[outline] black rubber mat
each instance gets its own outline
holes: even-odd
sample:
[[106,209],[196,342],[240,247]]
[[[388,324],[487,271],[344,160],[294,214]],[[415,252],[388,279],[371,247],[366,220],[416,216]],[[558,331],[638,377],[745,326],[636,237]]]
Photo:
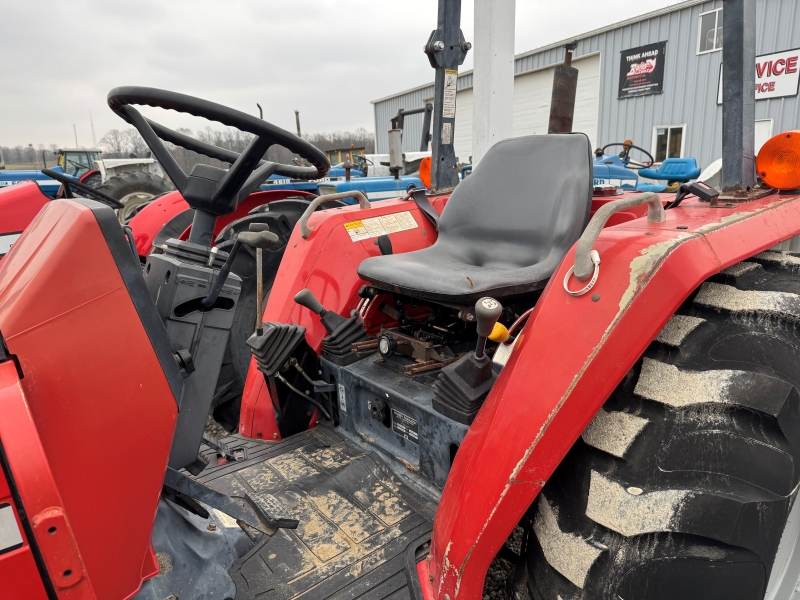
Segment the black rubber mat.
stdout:
[[376,454],[363,452],[329,428],[320,427],[272,445],[231,437],[224,440],[230,448],[245,447],[249,453],[246,461],[207,468],[198,479],[219,492],[242,497],[247,493],[269,495],[300,523],[296,530],[280,529],[273,537],[266,538],[233,565],[229,572],[237,587],[236,600],[266,600],[296,598],[377,599],[389,598],[393,600],[419,598],[418,583],[406,573],[415,569],[417,557],[430,537],[435,505],[402,482]]

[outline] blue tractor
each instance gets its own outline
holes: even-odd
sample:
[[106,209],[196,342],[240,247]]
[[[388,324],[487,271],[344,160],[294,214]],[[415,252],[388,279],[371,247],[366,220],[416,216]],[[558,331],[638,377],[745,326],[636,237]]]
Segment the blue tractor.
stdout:
[[[56,172],[63,173],[77,180],[94,168],[94,162],[100,159],[100,151],[93,149],[89,150],[83,149],[63,149],[58,151],[57,165],[52,169]],[[30,180],[36,182],[44,194],[54,198],[62,183],[45,175],[39,169],[21,170],[7,170],[3,168],[0,172],[0,189]],[[0,162],[4,164],[1,155]]]
[[[650,192],[665,192],[676,191],[680,184],[697,178],[701,171],[694,158],[666,158],[657,168],[653,168],[655,161],[652,155],[642,148],[634,145],[629,139],[624,142],[608,144],[596,151],[593,166],[594,187],[615,186],[622,189]],[[629,156],[633,149],[646,156],[647,160],[635,161]],[[606,154],[607,149],[620,145],[623,150],[618,154]],[[667,183],[646,183],[638,181],[640,176],[646,178]]]

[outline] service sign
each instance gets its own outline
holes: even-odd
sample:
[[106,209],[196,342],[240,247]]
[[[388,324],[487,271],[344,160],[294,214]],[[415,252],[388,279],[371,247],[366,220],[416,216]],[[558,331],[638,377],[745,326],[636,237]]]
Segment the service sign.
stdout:
[[[784,97],[797,95],[800,83],[800,48],[756,57],[755,74],[755,99],[760,100]],[[720,66],[720,72],[717,103],[722,105],[722,66]]]
[[662,93],[663,87],[666,41],[621,51],[619,91],[618,99]]

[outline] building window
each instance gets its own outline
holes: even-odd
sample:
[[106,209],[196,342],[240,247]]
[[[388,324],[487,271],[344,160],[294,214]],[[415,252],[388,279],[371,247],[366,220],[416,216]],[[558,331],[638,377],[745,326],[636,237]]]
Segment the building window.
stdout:
[[658,126],[654,128],[653,135],[653,155],[656,163],[660,163],[669,158],[679,158],[683,157],[685,125],[677,125],[675,126]]
[[722,7],[715,10],[701,14],[699,18],[699,34],[697,54],[701,54],[721,50],[723,42],[723,32]]

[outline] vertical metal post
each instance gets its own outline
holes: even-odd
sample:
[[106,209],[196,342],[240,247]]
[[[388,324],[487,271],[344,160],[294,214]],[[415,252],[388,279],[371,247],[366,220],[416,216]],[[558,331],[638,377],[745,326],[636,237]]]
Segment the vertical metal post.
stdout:
[[431,122],[433,110],[433,105],[429,103],[425,105],[422,130],[422,134],[420,146],[420,151],[424,152],[428,150],[431,139],[431,135],[430,131],[431,127]]
[[514,45],[515,0],[475,0],[475,48],[473,82],[474,92],[472,166],[476,167],[490,148],[500,140],[513,137]]
[[464,40],[460,27],[461,0],[438,0],[438,27],[431,34],[424,50],[428,56],[431,66],[436,70],[432,143],[431,189],[435,191],[454,187],[458,182],[458,177],[453,142],[455,126],[455,102],[458,66],[462,64],[471,45]]
[[744,189],[752,189],[755,182],[754,165],[755,91],[756,0],[725,0],[723,12],[723,109],[722,140],[723,144],[722,191],[727,192]]
[[572,132],[576,94],[579,73],[577,69],[571,66],[573,52],[577,47],[577,41],[565,45],[565,62],[555,67],[549,119],[548,133],[568,133]]

